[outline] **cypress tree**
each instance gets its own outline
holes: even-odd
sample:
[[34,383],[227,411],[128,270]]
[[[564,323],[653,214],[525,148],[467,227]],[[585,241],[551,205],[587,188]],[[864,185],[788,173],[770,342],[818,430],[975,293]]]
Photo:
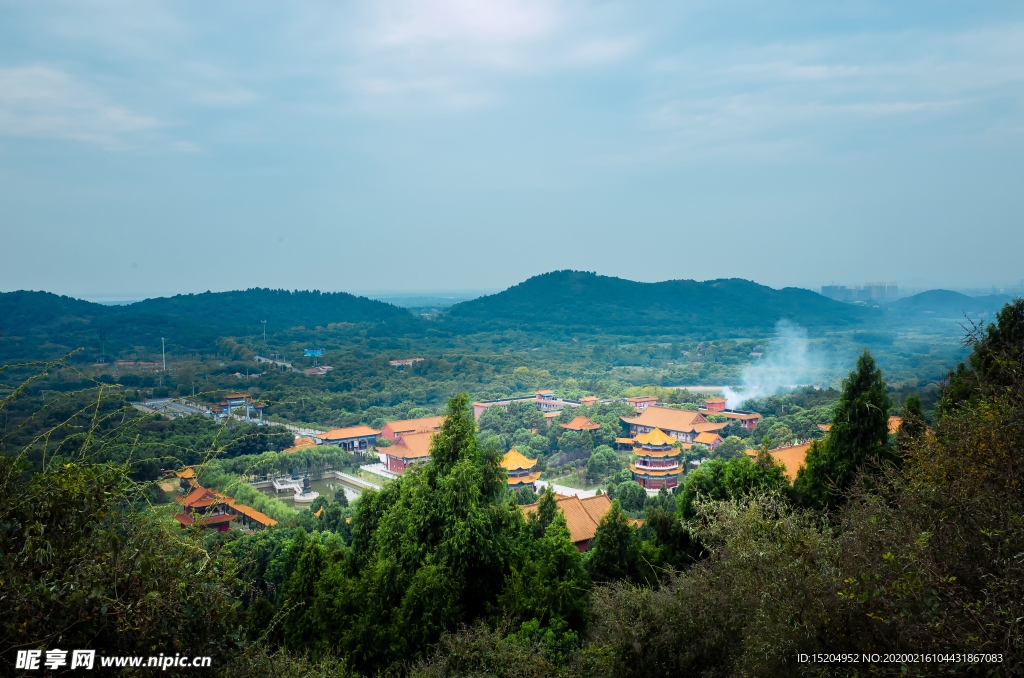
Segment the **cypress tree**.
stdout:
[[869,351],[865,350],[859,358],[855,368],[844,382],[842,393],[834,411],[831,429],[826,439],[812,445],[807,454],[804,467],[798,473],[797,488],[805,504],[818,508],[835,505],[839,500],[840,493],[851,484],[858,469],[869,459],[889,458],[888,433],[889,410],[892,405],[881,371]]

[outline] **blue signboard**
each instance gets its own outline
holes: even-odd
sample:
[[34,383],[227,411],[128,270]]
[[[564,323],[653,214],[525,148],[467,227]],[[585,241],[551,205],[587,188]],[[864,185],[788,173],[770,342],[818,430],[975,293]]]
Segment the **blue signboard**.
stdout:
[[320,356],[324,356],[324,349],[320,348],[321,349],[304,349],[304,356],[309,357]]

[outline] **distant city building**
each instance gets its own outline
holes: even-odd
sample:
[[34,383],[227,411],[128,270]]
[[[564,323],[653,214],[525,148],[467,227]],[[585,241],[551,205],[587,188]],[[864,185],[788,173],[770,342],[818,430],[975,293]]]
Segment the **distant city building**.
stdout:
[[869,282],[861,285],[846,286],[833,284],[821,287],[821,295],[839,301],[852,302],[861,301],[865,302],[896,299],[898,295],[898,284],[895,280],[887,283],[881,282]]
[[393,360],[389,361],[390,365],[397,367],[405,367],[424,360],[423,358],[414,358],[410,359]]

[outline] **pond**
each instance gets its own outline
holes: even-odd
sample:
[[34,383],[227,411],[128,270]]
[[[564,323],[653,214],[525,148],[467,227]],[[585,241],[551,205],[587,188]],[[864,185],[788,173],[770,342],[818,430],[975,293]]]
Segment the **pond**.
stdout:
[[[312,490],[332,502],[338,489],[344,489],[346,496],[350,502],[360,496],[360,491],[336,478],[327,478],[319,480],[310,480]],[[274,496],[283,502],[299,511],[307,509],[309,505],[305,504],[296,505],[294,501],[294,494],[290,492],[276,493],[273,487],[258,488],[269,496]]]

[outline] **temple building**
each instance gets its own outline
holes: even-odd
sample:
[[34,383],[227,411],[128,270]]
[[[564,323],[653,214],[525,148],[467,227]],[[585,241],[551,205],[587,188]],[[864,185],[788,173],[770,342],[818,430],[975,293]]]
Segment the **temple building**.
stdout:
[[680,459],[682,450],[673,446],[678,440],[655,427],[653,431],[635,436],[633,449],[634,461],[630,466],[634,480],[646,489],[659,489],[664,486],[669,489],[679,486],[679,477],[684,469]]
[[[558,510],[564,515],[570,534],[570,539],[581,553],[589,549],[602,519],[611,508],[612,504],[607,495],[599,495],[582,499],[575,495],[571,496],[555,495]],[[540,502],[522,507],[525,515],[535,512]],[[630,519],[631,525],[638,526],[643,521]]]
[[[807,453],[812,443],[808,442],[772,449],[769,453],[777,464],[783,465],[786,477],[790,484],[795,483],[799,469],[804,466]],[[758,450],[748,450],[747,455],[754,459],[757,459]]]
[[750,411],[726,409],[727,400],[718,397],[705,400],[705,407],[698,411],[703,415],[722,414],[728,418],[730,422],[734,420],[740,421],[743,428],[752,429],[756,427],[762,417],[760,413]]
[[434,431],[438,431],[445,416],[435,416],[422,418],[396,421],[385,424],[380,433],[381,437],[387,438],[393,442],[403,434],[427,430]]
[[621,421],[628,425],[631,438],[657,429],[683,443],[691,443],[696,442],[696,438],[700,433],[711,432],[719,433],[728,426],[728,422],[716,423],[709,423],[700,412],[653,405],[643,410],[637,417],[620,417]]
[[694,439],[694,443],[702,444],[712,450],[724,441],[724,440],[719,433],[712,431],[699,433]]
[[403,474],[409,467],[426,463],[430,457],[430,442],[435,432],[431,430],[426,430],[410,433],[405,433],[397,436],[393,445],[386,448],[379,448],[379,452],[383,454],[388,471],[398,474]]
[[381,432],[365,425],[345,428],[333,429],[325,433],[315,434],[317,444],[337,446],[346,451],[353,452],[366,451],[372,446]]
[[[174,498],[182,507],[182,512],[173,516],[180,524],[183,530],[194,524],[224,532],[229,529],[230,522],[241,516],[241,524],[259,529],[276,525],[277,521],[250,507],[236,503],[234,499],[217,491],[204,488],[193,478],[188,478],[188,483],[191,491],[184,496]],[[193,468],[187,467],[185,472],[191,472]]]
[[600,424],[598,424],[586,417],[578,416],[568,423],[559,424],[559,426],[567,430],[580,432],[585,431],[592,431],[600,428]]
[[513,447],[502,459],[501,464],[506,470],[508,488],[514,490],[520,490],[527,487],[536,492],[535,482],[540,478],[541,473],[533,471],[538,459],[528,459]]

